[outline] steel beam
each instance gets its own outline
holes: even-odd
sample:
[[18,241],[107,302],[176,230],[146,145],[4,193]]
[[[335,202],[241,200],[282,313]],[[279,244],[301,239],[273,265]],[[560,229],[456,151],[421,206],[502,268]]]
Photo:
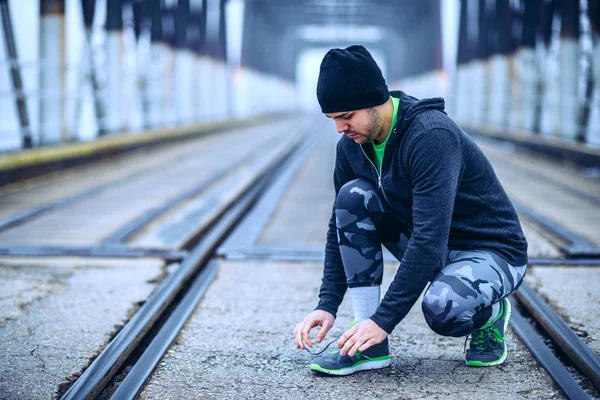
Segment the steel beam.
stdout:
[[8,0],[0,0],[0,9],[5,43],[10,64],[11,78],[13,89],[21,131],[22,147],[26,149],[32,147],[32,137],[26,100],[24,94],[24,87],[21,75],[16,43],[9,8]]

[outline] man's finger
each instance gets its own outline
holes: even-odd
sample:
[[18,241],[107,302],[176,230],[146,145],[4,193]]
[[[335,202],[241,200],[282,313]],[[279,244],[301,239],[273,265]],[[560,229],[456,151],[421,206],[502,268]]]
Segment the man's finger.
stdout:
[[368,339],[368,337],[366,336],[362,336],[356,340],[353,346],[349,349],[348,354],[351,357],[355,355],[355,354],[359,349]]
[[308,325],[304,327],[302,331],[303,335],[303,338],[307,345],[312,348],[312,343],[310,339],[310,329],[312,329],[312,326],[308,326]]
[[301,331],[298,331],[297,335],[296,335],[295,339],[297,346],[298,349],[304,349],[304,345],[302,339],[302,335]]
[[358,349],[358,350],[362,352],[366,350],[377,343],[375,342],[377,342],[375,338],[371,338],[360,346]]
[[357,329],[357,325],[355,325],[355,326],[345,332],[340,338],[338,342],[338,347],[341,348],[342,348],[348,339],[355,333]]
[[302,338],[302,331],[304,324],[302,321],[301,323],[297,324],[297,328],[295,331],[295,339],[297,346],[298,349],[300,349],[304,350],[305,347]]
[[356,341],[357,339],[358,338],[354,336],[356,335],[353,335],[346,341],[340,352],[341,356],[345,356],[352,347]]
[[325,320],[323,324],[317,334],[316,339],[317,342],[321,342],[326,336],[328,332],[331,327],[329,320]]

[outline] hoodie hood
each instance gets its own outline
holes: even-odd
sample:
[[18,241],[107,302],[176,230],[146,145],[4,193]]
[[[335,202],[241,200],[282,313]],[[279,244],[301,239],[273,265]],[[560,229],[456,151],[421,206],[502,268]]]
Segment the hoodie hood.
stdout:
[[411,124],[415,117],[422,112],[429,110],[439,110],[445,113],[445,103],[444,99],[440,97],[430,98],[420,100],[401,91],[391,91],[390,95],[396,98],[400,98],[400,103],[397,116],[397,121],[395,126],[398,135],[403,135]]

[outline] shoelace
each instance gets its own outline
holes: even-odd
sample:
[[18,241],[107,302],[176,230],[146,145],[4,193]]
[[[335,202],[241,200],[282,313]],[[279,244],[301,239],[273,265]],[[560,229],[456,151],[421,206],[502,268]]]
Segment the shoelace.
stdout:
[[338,341],[341,336],[338,336],[338,337],[329,342],[323,349],[318,352],[313,353],[309,348],[305,346],[305,349],[309,354],[314,355],[319,355],[326,351],[329,346],[335,342]]
[[486,328],[477,330],[466,336],[464,346],[464,352],[466,352],[467,343],[470,338],[472,340],[470,348],[476,350],[480,352],[486,349],[488,346],[493,348],[497,348],[499,344],[505,342],[497,328],[492,328],[491,326]]
[[[308,347],[305,347],[305,350],[310,354],[314,356],[316,356],[320,355],[325,352],[330,345],[337,341],[338,341],[341,336],[341,335],[331,341],[321,350],[313,353]],[[368,359],[372,358],[371,357],[364,355],[361,351],[357,351],[355,355],[355,357],[360,358],[360,357]],[[339,351],[341,350],[337,349],[332,353],[340,352]]]

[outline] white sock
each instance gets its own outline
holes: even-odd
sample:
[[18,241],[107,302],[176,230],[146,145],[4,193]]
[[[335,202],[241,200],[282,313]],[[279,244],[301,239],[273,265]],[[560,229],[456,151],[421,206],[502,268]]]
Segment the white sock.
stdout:
[[376,311],[380,302],[380,286],[368,286],[364,287],[359,287],[349,288],[354,314],[355,321],[361,321],[370,318]]

